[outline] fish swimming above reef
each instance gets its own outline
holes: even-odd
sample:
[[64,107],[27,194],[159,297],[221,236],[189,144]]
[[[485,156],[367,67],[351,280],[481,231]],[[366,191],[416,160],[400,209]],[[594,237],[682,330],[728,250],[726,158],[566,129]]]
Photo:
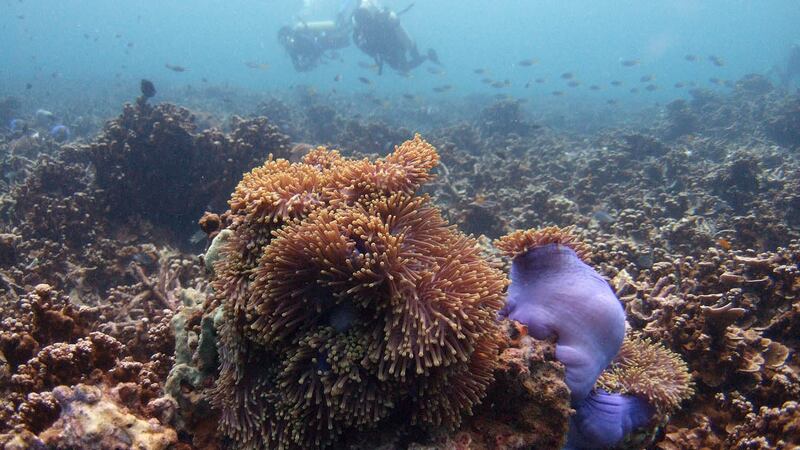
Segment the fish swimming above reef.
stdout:
[[649,82],[653,80],[654,78],[654,76],[649,74],[648,75],[644,75],[640,78],[640,82]]
[[718,67],[721,67],[725,65],[724,61],[720,58],[714,55],[708,55],[708,60],[714,65]]
[[358,77],[358,80],[363,84],[367,85],[371,85],[372,83],[372,81],[367,78],[363,77]]
[[530,67],[539,62],[538,59],[534,58],[528,58],[530,59],[525,59],[518,62],[517,65],[521,66],[522,67]]
[[566,72],[561,74],[561,78],[566,80],[571,79],[574,77],[574,74],[570,72]]
[[620,81],[618,80],[614,80],[609,83],[613,86],[616,87],[622,86],[620,85],[624,84]]
[[699,59],[696,55],[692,54],[688,54],[684,56],[684,59],[689,62],[695,62]]
[[640,64],[640,60],[636,59],[630,59],[628,60],[620,60],[620,64],[625,67],[632,67],[636,66]]
[[189,70],[185,67],[179,65],[175,65],[167,63],[166,62],[165,67],[170,70],[177,73],[181,73]]
[[452,85],[451,85],[447,84],[449,85],[445,85],[434,87],[433,89],[435,92],[440,93],[446,92],[452,89]]
[[269,64],[265,63],[261,63],[250,61],[245,61],[245,66],[251,69],[261,70],[265,70],[269,68]]

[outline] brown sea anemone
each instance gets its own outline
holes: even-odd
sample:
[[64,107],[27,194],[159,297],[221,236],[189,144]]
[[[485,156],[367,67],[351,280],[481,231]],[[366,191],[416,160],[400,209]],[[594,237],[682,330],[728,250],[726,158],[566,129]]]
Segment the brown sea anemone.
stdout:
[[693,395],[693,385],[687,365],[678,355],[663,346],[634,333],[627,336],[617,356],[609,368],[598,378],[598,386],[610,392],[614,392],[635,395],[645,398],[661,416],[671,414],[682,402]]
[[393,417],[426,427],[457,427],[474,406],[480,403],[493,379],[502,340],[496,315],[502,304],[506,278],[483,260],[476,242],[451,228],[426,196],[412,195],[439,159],[434,148],[418,137],[397,147],[394,153],[377,161],[344,159],[337,153],[320,148],[310,151],[300,164],[272,160],[244,177],[231,199],[232,235],[224,250],[214,287],[223,310],[220,338],[221,367],[213,401],[222,411],[221,429],[240,448],[311,448],[332,446],[343,433],[370,428]]
[[572,227],[562,228],[552,226],[539,229],[517,230],[494,241],[494,245],[508,256],[513,257],[527,252],[532,249],[544,246],[550,244],[556,244],[565,246],[571,248],[581,260],[588,263],[591,255],[591,250],[589,246],[581,241],[573,232]]

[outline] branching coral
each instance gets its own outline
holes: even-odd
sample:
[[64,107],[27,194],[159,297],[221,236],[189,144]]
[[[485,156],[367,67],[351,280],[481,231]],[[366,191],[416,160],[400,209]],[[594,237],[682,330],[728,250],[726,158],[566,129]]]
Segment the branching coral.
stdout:
[[395,148],[395,152],[377,161],[344,159],[337,153],[320,148],[313,150],[297,165],[278,159],[248,173],[233,194],[228,218],[232,233],[223,249],[214,286],[225,315],[219,328],[221,367],[213,401],[222,411],[221,430],[241,448],[302,448],[331,446],[344,431],[366,429],[400,415],[423,427],[455,427],[480,402],[493,378],[502,339],[496,316],[507,280],[483,260],[475,241],[450,228],[427,197],[414,197],[413,192],[430,177],[429,170],[439,161],[435,149],[418,136]]

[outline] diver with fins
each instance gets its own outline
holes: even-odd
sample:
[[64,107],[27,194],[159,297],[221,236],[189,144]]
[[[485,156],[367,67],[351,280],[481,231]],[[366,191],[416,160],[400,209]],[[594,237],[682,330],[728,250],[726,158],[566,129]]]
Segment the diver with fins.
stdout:
[[430,48],[424,56],[420,53],[415,42],[410,36],[400,22],[399,17],[409,11],[415,5],[412,3],[397,13],[385,7],[379,7],[373,0],[346,0],[342,5],[335,21],[299,22],[293,26],[282,27],[278,34],[279,41],[289,54],[296,71],[308,71],[316,67],[326,52],[343,48],[349,45],[349,36],[352,32],[353,41],[359,49],[374,60],[378,67],[378,74],[382,73],[384,64],[401,73],[407,73],[428,60],[441,66],[437,53]]

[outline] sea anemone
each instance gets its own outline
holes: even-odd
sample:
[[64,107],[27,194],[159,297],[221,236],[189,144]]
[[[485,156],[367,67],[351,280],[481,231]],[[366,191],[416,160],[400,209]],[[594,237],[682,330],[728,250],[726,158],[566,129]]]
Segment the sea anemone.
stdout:
[[607,391],[638,396],[645,399],[661,415],[670,414],[685,400],[693,394],[692,380],[687,365],[678,355],[663,346],[633,333],[626,338],[619,352],[608,369],[598,378],[598,386]]
[[507,303],[499,315],[520,322],[527,326],[530,334],[537,339],[556,339],[556,358],[565,365],[567,382],[573,403],[583,401],[594,386],[597,378],[618,352],[625,334],[625,316],[622,306],[605,280],[592,268],[583,261],[589,254],[588,248],[566,229],[550,227],[540,230],[519,231],[499,239],[495,245],[513,257]]
[[506,278],[482,259],[477,243],[449,226],[427,196],[413,195],[439,159],[434,148],[418,137],[397,147],[394,153],[377,161],[347,159],[321,148],[311,150],[299,164],[273,160],[245,175],[231,199],[231,235],[216,266],[215,292],[224,312],[219,331],[221,366],[213,401],[222,411],[221,430],[240,448],[313,448],[331,446],[346,432],[367,429],[394,416],[428,428],[445,427],[453,429],[483,399],[496,367],[502,339],[496,316],[502,304]]

